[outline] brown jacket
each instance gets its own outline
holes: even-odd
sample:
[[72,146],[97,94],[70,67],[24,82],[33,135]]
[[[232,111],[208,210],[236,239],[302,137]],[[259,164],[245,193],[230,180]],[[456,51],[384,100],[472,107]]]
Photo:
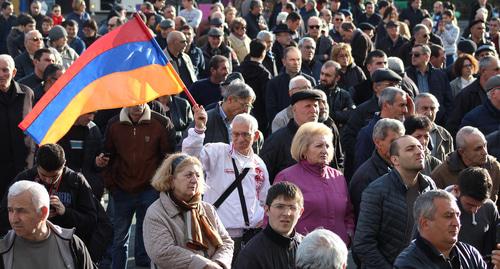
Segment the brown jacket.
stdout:
[[[448,186],[456,184],[458,179],[458,174],[463,170],[467,168],[463,162],[457,151],[455,151],[446,156],[446,160],[432,171],[431,177],[435,182],[438,188],[444,189]],[[481,167],[487,169],[490,175],[493,184],[490,197],[492,201],[497,201],[498,194],[499,190],[500,180],[500,165],[496,158],[488,154],[486,164]]]
[[205,202],[201,202],[201,206],[202,214],[206,215],[222,239],[223,245],[216,249],[213,245],[209,245],[209,249],[205,252],[192,250],[186,247],[186,227],[182,213],[179,209],[165,192],[160,192],[160,198],[153,203],[148,209],[143,224],[143,233],[145,249],[154,264],[159,268],[196,269],[203,268],[207,265],[209,261],[218,262],[225,268],[231,268],[231,262],[233,254],[233,241],[229,236],[218,216],[213,206]]
[[175,137],[175,131],[173,125],[170,120],[153,111],[147,106],[143,115],[136,125],[132,123],[125,109],[121,110],[120,114],[110,120],[108,124],[105,139],[105,151],[111,153],[110,162],[107,168],[104,172],[104,178],[106,187],[112,190],[118,188],[130,193],[137,193],[142,191],[148,186],[153,175],[167,154],[174,152],[176,142]]

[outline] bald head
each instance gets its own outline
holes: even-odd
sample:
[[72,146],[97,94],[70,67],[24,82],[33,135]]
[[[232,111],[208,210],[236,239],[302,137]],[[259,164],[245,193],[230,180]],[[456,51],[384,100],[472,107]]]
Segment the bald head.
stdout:
[[167,37],[167,45],[169,53],[174,54],[173,56],[178,57],[186,47],[187,43],[187,40],[183,32],[178,31],[174,30],[169,33]]

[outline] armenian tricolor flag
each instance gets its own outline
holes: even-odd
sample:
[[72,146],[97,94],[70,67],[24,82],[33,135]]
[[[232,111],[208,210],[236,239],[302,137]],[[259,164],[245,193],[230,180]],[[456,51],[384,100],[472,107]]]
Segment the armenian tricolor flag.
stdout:
[[160,96],[177,94],[185,89],[184,84],[147,28],[137,14],[130,21],[100,38],[82,54],[45,94],[33,109],[19,125],[22,130],[33,138],[37,144],[55,143],[66,134],[79,116],[84,114],[102,109],[118,108],[140,104],[150,101]]

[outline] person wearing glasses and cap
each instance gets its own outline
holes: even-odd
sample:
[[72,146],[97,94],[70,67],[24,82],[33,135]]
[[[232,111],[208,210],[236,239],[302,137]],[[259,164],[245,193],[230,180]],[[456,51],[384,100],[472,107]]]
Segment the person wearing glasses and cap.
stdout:
[[34,67],[33,58],[36,51],[44,47],[44,43],[42,34],[37,30],[31,30],[25,34],[24,39],[24,46],[26,50],[18,56],[14,58],[15,66],[17,71],[15,79],[17,80],[22,78],[34,72]]

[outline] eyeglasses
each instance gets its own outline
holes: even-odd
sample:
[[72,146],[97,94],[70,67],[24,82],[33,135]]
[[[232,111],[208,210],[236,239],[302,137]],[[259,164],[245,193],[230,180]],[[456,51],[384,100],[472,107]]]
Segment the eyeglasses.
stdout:
[[472,67],[472,64],[464,64],[463,67],[470,68]]
[[420,57],[422,55],[419,53],[411,53],[411,57],[412,56],[416,58]]
[[248,28],[245,26],[241,26],[243,27],[238,27],[239,30],[244,30]]
[[250,139],[252,135],[251,133],[247,132],[233,132],[231,133],[234,138],[242,137],[242,138],[246,139]]
[[252,109],[253,107],[254,106],[250,103],[248,103],[240,102],[238,100],[238,102],[241,106],[246,108],[248,109]]
[[313,46],[304,46],[305,49],[310,49],[314,50],[317,48]]
[[308,27],[311,29],[320,29],[320,26],[318,25],[309,25]]
[[40,37],[32,37],[31,40],[35,42],[40,41],[42,41],[44,39]]
[[276,209],[280,211],[284,211],[288,209],[292,212],[296,212],[298,211],[298,207],[295,205],[276,204],[272,205],[271,206],[271,207]]
[[338,21],[342,21],[344,20],[340,18],[336,18],[333,20]]

